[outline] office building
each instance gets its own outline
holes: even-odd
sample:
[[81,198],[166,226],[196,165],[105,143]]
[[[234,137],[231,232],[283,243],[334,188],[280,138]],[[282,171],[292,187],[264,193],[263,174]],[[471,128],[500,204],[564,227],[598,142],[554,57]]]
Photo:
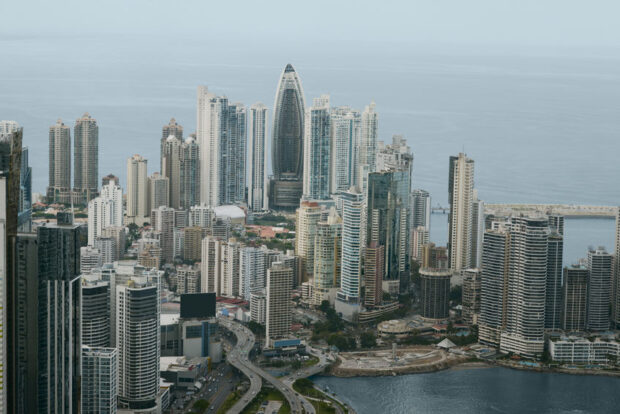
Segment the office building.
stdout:
[[381,305],[383,295],[382,284],[384,273],[385,247],[377,244],[377,242],[371,242],[369,246],[366,247],[364,261],[364,280],[365,288],[364,305],[367,307],[373,307]]
[[58,119],[57,123],[49,128],[49,184],[47,188],[47,197],[49,202],[64,203],[70,203],[71,199],[70,189],[71,187],[71,145],[70,128],[63,123],[61,119]]
[[238,103],[230,104],[226,97],[216,95],[208,91],[207,87],[199,85],[197,96],[197,139],[200,150],[201,170],[200,174],[201,202],[213,207],[224,205],[241,203],[245,201],[245,167],[246,145],[246,111],[244,106]]
[[116,348],[104,347],[106,348],[83,346],[81,351],[82,363],[81,386],[81,414],[113,414],[117,412],[118,380],[118,353]]
[[319,98],[315,98],[312,107],[306,112],[304,124],[305,131],[303,141],[304,147],[303,154],[304,158],[303,175],[303,195],[305,200],[325,200],[329,198],[330,192],[330,170],[331,122],[329,110],[329,95],[323,95]]
[[162,127],[162,135],[160,141],[160,171],[163,175],[164,168],[165,146],[167,139],[171,136],[176,137],[179,141],[183,142],[183,127],[174,119],[176,118],[171,118],[170,122]]
[[313,280],[314,304],[318,306],[325,300],[329,301],[332,306],[335,302],[337,288],[340,288],[341,258],[341,246],[342,220],[333,206],[326,221],[318,222],[314,244],[314,263]]
[[368,177],[368,190],[366,228],[367,243],[374,242],[385,247],[385,258],[386,272],[384,276],[383,290],[395,296],[399,293],[401,280],[405,285],[409,278],[409,209],[410,174],[408,170],[393,170],[370,173]]
[[157,397],[159,392],[160,360],[160,320],[159,277],[151,278],[147,276],[131,276],[127,284],[116,284],[115,289],[115,317],[116,347],[118,351],[118,400],[120,408],[132,410],[154,410],[157,406]]
[[186,139],[181,147],[180,154],[180,208],[187,210],[200,202],[200,151],[199,146],[194,135]]
[[294,209],[298,207],[303,190],[303,164],[305,99],[300,79],[297,73],[291,64],[287,64],[280,77],[276,92],[274,107],[272,137],[272,160],[273,176],[269,186],[269,199],[270,207],[274,209]]
[[87,203],[98,195],[98,154],[98,128],[97,121],[91,117],[89,113],[85,113],[81,118],[77,119],[74,128],[74,180],[73,191],[75,195],[81,198],[83,204]]
[[461,152],[459,155],[450,157],[449,171],[449,205],[450,203],[448,249],[451,265],[451,269],[455,272],[472,267],[472,226],[474,190],[474,161]]
[[169,206],[169,178],[163,176],[156,172],[148,178],[149,186],[149,217],[152,211],[162,206],[167,207]]
[[347,191],[351,186],[357,184],[358,162],[358,152],[361,136],[361,114],[357,111],[353,110],[348,107],[336,107],[330,112],[331,134],[330,159],[330,180],[331,178],[330,190],[332,194],[338,194],[343,191]]
[[441,269],[421,268],[419,272],[421,284],[421,317],[434,320],[443,320],[449,318],[449,309],[450,281],[452,274],[449,269]]
[[562,329],[569,332],[579,332],[586,330],[588,287],[588,269],[584,266],[575,266],[564,268],[563,287]]
[[361,117],[361,134],[358,153],[359,160],[357,178],[358,179],[357,186],[366,194],[368,174],[376,171],[376,160],[378,129],[378,113],[375,111],[376,105],[373,100],[363,111]]
[[587,314],[587,321],[586,328],[590,331],[606,331],[610,329],[611,285],[612,287],[613,261],[613,256],[606,251],[602,246],[597,249],[588,251],[587,262],[589,276],[588,285]]
[[266,346],[271,346],[274,340],[288,336],[290,331],[292,317],[291,312],[291,290],[293,274],[293,270],[280,262],[275,262],[267,272],[266,295]]
[[249,165],[250,171],[249,176],[250,182],[248,186],[248,205],[251,210],[255,212],[264,211],[268,209],[267,176],[267,153],[266,149],[267,141],[267,129],[268,121],[267,117],[268,111],[266,106],[261,103],[256,103],[250,107],[250,116],[249,120],[250,136],[250,154]]
[[150,218],[149,180],[147,170],[147,160],[136,154],[127,160],[127,184],[126,215],[129,223],[134,223],[140,226],[147,222]]

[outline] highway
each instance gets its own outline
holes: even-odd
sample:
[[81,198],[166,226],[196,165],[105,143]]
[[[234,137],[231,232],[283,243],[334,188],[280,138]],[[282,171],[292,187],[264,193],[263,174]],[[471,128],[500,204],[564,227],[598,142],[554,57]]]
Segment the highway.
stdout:
[[285,377],[282,380],[285,384],[291,387],[295,380],[301,378],[307,378],[320,373],[326,369],[335,359],[332,355],[329,356],[314,348],[307,346],[306,348],[308,353],[318,358],[319,362],[316,364],[299,370],[293,374]]
[[[308,400],[292,389],[291,385],[286,385],[282,382],[251,362],[248,357],[247,354],[255,342],[255,338],[251,331],[244,326],[225,317],[217,318],[221,324],[233,332],[237,338],[237,348],[241,347],[240,351],[236,351],[231,352],[232,358],[229,354],[228,361],[239,369],[245,374],[247,370],[256,377],[261,377],[265,380],[273,385],[276,389],[282,393],[287,400],[293,414],[315,414],[315,410],[313,405]],[[234,407],[240,406],[243,408],[249,404],[256,394],[253,390],[251,385],[250,389]],[[243,355],[241,354],[247,347],[247,353]],[[239,368],[235,363],[244,368],[244,369]],[[231,410],[228,412],[241,412]]]

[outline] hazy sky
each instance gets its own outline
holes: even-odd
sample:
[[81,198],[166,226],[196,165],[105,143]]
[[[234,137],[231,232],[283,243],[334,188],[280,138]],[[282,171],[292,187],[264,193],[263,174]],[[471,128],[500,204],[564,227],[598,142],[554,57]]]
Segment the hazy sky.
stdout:
[[363,0],[352,1],[324,0],[303,1],[264,0],[260,1],[166,0],[1,0],[0,5],[0,36],[31,34],[141,33],[162,35],[171,34],[192,34],[232,41],[247,40],[252,43],[284,36],[290,40],[333,43],[352,41],[385,41],[422,44],[445,44],[534,45],[559,47],[582,46],[620,47],[620,0],[427,0],[423,1]]

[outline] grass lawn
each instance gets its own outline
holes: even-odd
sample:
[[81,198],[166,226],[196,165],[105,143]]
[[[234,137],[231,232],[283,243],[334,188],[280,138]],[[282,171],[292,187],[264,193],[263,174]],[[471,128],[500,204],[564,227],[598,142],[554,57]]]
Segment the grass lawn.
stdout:
[[241,398],[241,393],[237,392],[238,391],[233,391],[227,398],[219,409],[218,408],[217,414],[225,414],[229,409],[233,407],[236,402]]
[[191,413],[203,414],[207,409],[209,407],[209,403],[208,401],[203,399],[199,399],[193,404]]
[[308,379],[298,379],[293,384],[293,389],[303,395],[309,397],[326,400],[331,402],[331,406],[329,403],[321,401],[317,401],[310,398],[308,399],[315,408],[317,414],[331,414],[336,412],[334,405],[338,404],[344,413],[349,411],[341,404],[322,391],[315,389],[312,381]]

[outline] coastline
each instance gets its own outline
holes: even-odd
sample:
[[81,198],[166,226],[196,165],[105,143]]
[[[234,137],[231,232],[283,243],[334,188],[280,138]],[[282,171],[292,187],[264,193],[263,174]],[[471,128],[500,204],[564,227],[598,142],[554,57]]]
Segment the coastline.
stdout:
[[497,367],[541,373],[553,373],[571,375],[616,377],[620,379],[620,370],[587,369],[583,368],[572,369],[559,367],[536,367],[519,365],[511,361],[495,361],[473,360],[470,358],[462,356],[455,356],[455,357],[436,362],[426,364],[395,367],[389,369],[345,368],[341,367],[341,361],[340,359],[333,365],[329,367],[318,375],[338,377],[342,378],[357,377],[371,377],[394,376],[420,374],[424,374],[448,370],[463,370],[484,369]]

